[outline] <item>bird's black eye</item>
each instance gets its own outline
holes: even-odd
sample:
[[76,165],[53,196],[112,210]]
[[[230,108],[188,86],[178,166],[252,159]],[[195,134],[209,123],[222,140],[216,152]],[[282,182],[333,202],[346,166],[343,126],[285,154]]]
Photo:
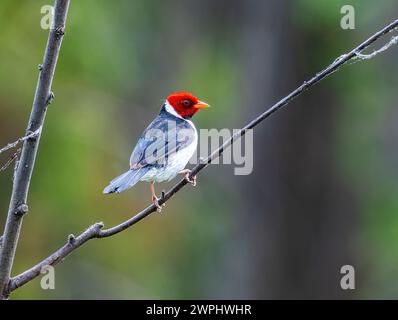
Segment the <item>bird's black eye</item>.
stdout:
[[182,101],[183,106],[186,107],[190,107],[191,105],[191,101],[187,99],[186,99]]

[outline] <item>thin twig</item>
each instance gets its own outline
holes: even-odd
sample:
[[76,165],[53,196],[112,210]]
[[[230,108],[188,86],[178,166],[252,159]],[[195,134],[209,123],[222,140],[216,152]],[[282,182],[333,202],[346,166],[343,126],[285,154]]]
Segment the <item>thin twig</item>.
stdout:
[[14,160],[16,160],[21,152],[21,151],[20,147],[10,158],[0,169],[0,172],[5,171],[11,164]]
[[15,147],[19,144],[23,142],[28,139],[37,137],[41,132],[41,128],[43,127],[39,127],[36,131],[30,133],[22,137],[11,143],[8,143],[7,145],[0,149],[0,154],[6,151]]
[[357,58],[361,59],[362,60],[366,60],[370,59],[374,57],[378,54],[385,51],[391,47],[393,45],[397,44],[398,42],[398,36],[394,36],[396,37],[392,37],[390,41],[380,48],[381,49],[376,50],[369,54],[366,54],[356,53]]
[[41,129],[43,125],[46,113],[47,107],[54,97],[51,88],[65,27],[65,23],[69,4],[69,0],[56,0],[54,12],[54,28],[50,30],[42,64],[33,102],[32,109],[27,128],[27,132],[36,134],[24,140],[21,157],[14,173],[13,188],[5,228],[3,235],[2,247],[0,249],[0,299],[6,299],[8,296],[8,285],[23,218],[28,211],[28,206],[26,205],[30,182],[41,135]]
[[[225,149],[238,139],[244,135],[246,131],[253,128],[276,111],[287,105],[294,99],[311,87],[335,71],[350,60],[357,56],[357,54],[369,46],[382,36],[397,28],[398,24],[398,20],[396,20],[373,35],[348,53],[341,56],[323,70],[307,81],[271,107],[236,133],[220,147],[212,153],[201,163],[195,166],[191,172],[190,178],[196,175],[215,159],[219,157]],[[111,228],[102,230],[104,224],[100,223],[95,223],[82,233],[77,236],[70,235],[66,244],[51,255],[31,268],[11,279],[7,290],[11,292],[37,277],[40,273],[43,267],[50,265],[54,266],[65,258],[72,252],[91,239],[96,238],[103,238],[110,237],[130,227],[157,210],[156,206],[152,204],[131,218]],[[166,202],[188,183],[184,178],[166,193],[163,196],[159,201],[160,206]]]

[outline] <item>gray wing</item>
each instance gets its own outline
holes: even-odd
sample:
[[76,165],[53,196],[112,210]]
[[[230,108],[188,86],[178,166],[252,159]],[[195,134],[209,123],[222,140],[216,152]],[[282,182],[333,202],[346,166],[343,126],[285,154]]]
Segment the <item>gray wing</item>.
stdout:
[[132,153],[130,159],[130,168],[141,168],[149,165],[154,166],[164,166],[167,162],[170,156],[178,151],[183,149],[193,142],[195,135],[195,128],[185,120],[176,118],[170,118],[159,115],[144,131]]

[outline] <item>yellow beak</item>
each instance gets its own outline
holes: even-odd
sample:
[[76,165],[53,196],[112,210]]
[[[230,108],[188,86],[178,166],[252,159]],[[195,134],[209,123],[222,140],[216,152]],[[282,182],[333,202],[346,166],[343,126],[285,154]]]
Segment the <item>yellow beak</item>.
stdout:
[[200,101],[194,105],[193,106],[194,108],[201,109],[209,108],[210,106],[210,105],[204,102]]

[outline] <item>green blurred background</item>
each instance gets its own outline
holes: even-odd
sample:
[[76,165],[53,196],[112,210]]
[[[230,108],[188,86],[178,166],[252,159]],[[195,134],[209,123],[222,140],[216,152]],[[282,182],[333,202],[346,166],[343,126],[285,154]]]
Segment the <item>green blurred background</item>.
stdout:
[[[371,60],[344,67],[255,129],[254,170],[250,176],[234,176],[232,166],[214,164],[200,174],[198,186],[185,188],[168,204],[162,215],[152,215],[129,230],[111,238],[91,241],[56,267],[56,290],[41,290],[39,278],[14,292],[12,297],[19,299],[75,299],[120,298],[124,299],[267,298],[398,298],[398,170],[397,47],[393,48]],[[53,86],[56,97],[48,112],[29,194],[30,213],[24,221],[13,274],[22,272],[62,245],[70,233],[78,233],[94,222],[102,221],[109,227],[128,218],[149,204],[149,187],[143,182],[122,195],[105,196],[101,193],[104,186],[125,168],[137,137],[158,112],[162,100],[172,91],[188,90],[211,104],[212,108],[194,118],[198,128],[238,128],[342,54],[397,17],[398,5],[395,0],[332,1],[178,0],[81,0],[71,1],[66,30]],[[24,134],[48,33],[40,28],[40,8],[51,2],[1,0],[0,8],[0,146]],[[0,223],[4,226],[11,190],[12,167],[0,174]],[[354,265],[356,272],[356,290],[343,291],[340,287],[340,267],[347,264]],[[355,6],[356,30],[342,30],[340,8],[347,3]],[[1,154],[1,163],[6,162],[12,153]]]

